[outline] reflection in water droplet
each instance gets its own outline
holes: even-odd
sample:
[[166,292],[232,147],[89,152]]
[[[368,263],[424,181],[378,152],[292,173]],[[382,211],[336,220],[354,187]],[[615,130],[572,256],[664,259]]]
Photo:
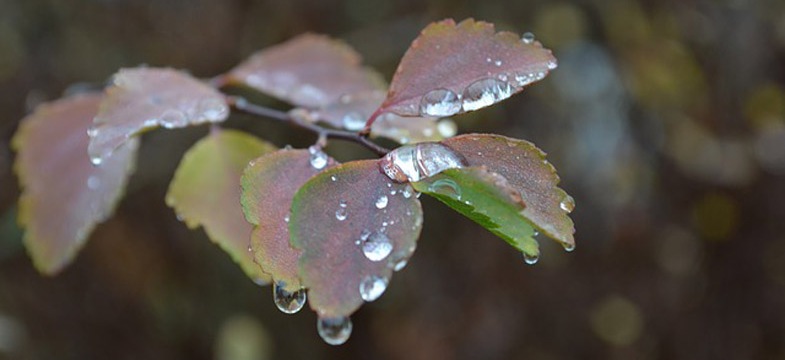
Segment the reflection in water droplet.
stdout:
[[488,78],[479,80],[466,87],[463,94],[463,110],[468,111],[477,110],[503,100],[511,96],[513,92],[513,88],[507,83],[494,78]]
[[450,119],[442,119],[437,125],[437,130],[441,136],[446,138],[454,136],[457,132],[457,126],[455,122]]
[[387,206],[388,202],[388,197],[385,195],[381,195],[377,200],[375,203],[376,208],[379,209],[383,209]]
[[437,143],[420,143],[418,144],[402,146],[392,151],[380,160],[380,165],[384,173],[392,180],[398,182],[415,182],[420,180],[437,174],[445,170],[464,166],[464,161],[462,157],[444,145]]
[[560,208],[567,213],[571,213],[574,210],[575,206],[575,202],[573,197],[569,195],[565,195],[565,196],[560,203]]
[[318,169],[322,169],[326,166],[328,161],[328,157],[319,147],[315,146],[309,146],[308,150],[310,154],[310,163],[313,168]]
[[275,304],[280,311],[287,314],[292,314],[301,310],[306,302],[307,297],[305,289],[300,289],[293,292],[289,292],[284,289],[285,288],[277,283],[273,287],[273,296]]
[[365,119],[357,112],[352,111],[345,114],[342,120],[343,127],[347,130],[354,131],[361,130],[365,125]]
[[319,318],[317,322],[317,329],[319,334],[325,342],[331,345],[340,345],[346,342],[349,338],[351,334],[353,326],[350,317],[336,317],[334,318]]
[[420,114],[424,116],[440,117],[453,115],[459,112],[461,108],[461,103],[457,94],[450,90],[446,89],[436,89],[428,92],[422,97],[420,107]]
[[360,283],[359,287],[359,291],[361,296],[363,300],[367,302],[371,302],[379,298],[383,294],[386,289],[388,284],[388,280],[384,278],[377,276],[368,276]]
[[462,194],[460,186],[454,181],[450,179],[440,179],[435,181],[429,185],[429,191],[440,194],[448,196],[455,199],[460,199]]
[[533,43],[535,39],[535,35],[533,33],[529,32],[525,32],[522,36],[522,42],[526,44],[531,44]]
[[523,254],[526,264],[533,265],[537,263],[539,259],[539,254],[529,254],[524,252]]
[[370,260],[376,262],[383,260],[393,251],[393,245],[389,238],[383,232],[376,232],[370,233],[364,232],[361,236],[361,244],[364,255]]

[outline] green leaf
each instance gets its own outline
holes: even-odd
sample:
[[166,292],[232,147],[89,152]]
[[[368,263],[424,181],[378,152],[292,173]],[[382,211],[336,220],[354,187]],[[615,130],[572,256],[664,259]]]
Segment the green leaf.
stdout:
[[[300,279],[309,290],[308,297],[310,306],[322,317],[331,318],[347,316],[359,308],[364,301],[372,301],[384,291],[394,269],[400,269],[415,250],[422,224],[422,213],[419,201],[408,184],[394,183],[381,172],[377,160],[363,160],[345,163],[327,170],[313,177],[301,187],[293,199],[290,225],[291,245],[303,251],[299,261]],[[374,288],[370,293],[361,291],[369,288]]]
[[536,258],[539,254],[538,243],[534,240],[535,230],[522,214],[525,207],[518,192],[512,188],[505,178],[498,174],[489,171],[484,167],[466,167],[446,170],[440,173],[420,181],[412,183],[415,189],[436,198],[458,212],[471,219],[508,242],[509,244],[523,252],[530,258]]
[[73,96],[39,106],[34,112],[23,120],[11,144],[17,152],[15,167],[22,189],[19,201],[19,222],[25,229],[24,242],[36,268],[47,275],[54,275],[70,263],[86,241],[95,226],[110,216],[124,192],[128,177],[133,172],[139,140],[131,139],[123,144],[99,166],[91,165],[87,152],[89,139],[86,133],[104,96],[95,93]]
[[[287,291],[292,292],[299,290],[302,286],[298,273],[297,264],[301,251],[290,246],[290,238],[288,225],[290,206],[295,193],[306,181],[319,172],[336,164],[332,158],[327,157],[325,153],[314,147],[309,150],[297,150],[283,149],[260,157],[252,161],[246,168],[241,179],[242,189],[241,201],[246,219],[255,226],[251,235],[251,246],[255,261],[261,266],[263,271],[271,275],[277,285]],[[325,163],[320,163],[321,159],[326,159]],[[312,160],[316,166],[312,165]]]
[[195,144],[184,156],[169,187],[165,201],[190,228],[203,227],[209,238],[230,255],[255,282],[266,282],[270,279],[253,260],[251,254],[248,250],[252,227],[244,218],[240,203],[240,177],[248,162],[262,154],[274,151],[274,146],[246,133],[234,130],[222,130],[214,128],[210,134]]

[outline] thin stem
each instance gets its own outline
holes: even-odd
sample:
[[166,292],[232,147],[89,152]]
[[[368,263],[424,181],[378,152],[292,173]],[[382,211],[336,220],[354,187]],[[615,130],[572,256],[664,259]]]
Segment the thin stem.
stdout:
[[278,121],[288,123],[316,134],[321,138],[336,139],[347,141],[354,142],[363,146],[380,156],[386,155],[390,150],[380,146],[368,139],[366,134],[326,128],[306,120],[297,116],[293,116],[288,113],[281,111],[250,103],[243,98],[231,96],[226,98],[228,102],[234,109],[247,114],[269,118]]

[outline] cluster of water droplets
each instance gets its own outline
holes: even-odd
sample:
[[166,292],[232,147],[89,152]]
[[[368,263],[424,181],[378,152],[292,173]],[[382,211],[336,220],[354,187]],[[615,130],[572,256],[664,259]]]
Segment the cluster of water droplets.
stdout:
[[273,286],[273,299],[276,306],[281,312],[288,314],[292,314],[301,310],[306,302],[307,298],[306,290],[302,288],[292,292],[286,291],[283,284],[275,283]]
[[448,169],[464,167],[465,163],[463,157],[446,146],[439,143],[420,143],[410,145],[402,146],[388,153],[385,157],[380,160],[380,166],[383,172],[392,180],[398,182],[415,182],[430,177]]
[[331,345],[340,345],[346,342],[351,335],[353,326],[350,318],[345,316],[341,317],[319,317],[317,321],[317,329],[320,336],[325,342]]

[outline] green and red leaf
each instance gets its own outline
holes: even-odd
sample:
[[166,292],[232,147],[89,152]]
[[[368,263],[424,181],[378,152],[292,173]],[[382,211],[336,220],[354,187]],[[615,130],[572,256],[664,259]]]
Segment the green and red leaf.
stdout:
[[124,192],[128,177],[133,171],[139,140],[132,139],[120,145],[112,156],[106,158],[101,167],[96,167],[91,164],[87,151],[89,141],[87,132],[103,98],[102,94],[84,94],[70,97],[39,106],[34,112],[23,120],[12,144],[17,153],[15,168],[20,180],[22,191],[19,202],[19,221],[25,229],[25,243],[36,268],[43,273],[50,275],[56,274],[72,261],[96,225],[110,216]]
[[252,254],[248,250],[252,226],[245,221],[240,203],[240,180],[244,169],[251,160],[262,154],[276,151],[274,146],[249,134],[234,130],[221,130],[215,127],[209,135],[197,142],[184,156],[169,187],[165,202],[175,210],[179,219],[185,222],[188,227],[193,229],[202,226],[210,239],[230,255],[256,283],[265,283],[270,279],[253,260]]

